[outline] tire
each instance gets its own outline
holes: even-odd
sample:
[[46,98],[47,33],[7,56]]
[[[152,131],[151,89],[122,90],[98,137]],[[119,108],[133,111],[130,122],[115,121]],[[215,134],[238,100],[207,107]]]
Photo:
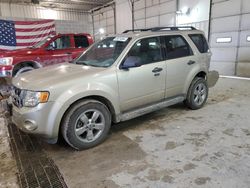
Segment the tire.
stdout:
[[14,77],[16,77],[25,72],[27,72],[33,70],[34,68],[30,66],[26,66],[24,67],[23,67],[18,70],[14,73]]
[[106,106],[100,102],[95,100],[83,100],[73,105],[68,111],[65,115],[62,121],[61,128],[61,132],[65,140],[69,145],[77,150],[81,150],[90,148],[96,146],[101,143],[105,140],[108,134],[111,124],[111,116],[110,112]]
[[208,94],[209,89],[208,88],[207,81],[203,78],[199,77],[195,77],[190,86],[188,91],[186,100],[184,102],[187,107],[193,110],[195,110],[199,109],[203,107],[207,100]]

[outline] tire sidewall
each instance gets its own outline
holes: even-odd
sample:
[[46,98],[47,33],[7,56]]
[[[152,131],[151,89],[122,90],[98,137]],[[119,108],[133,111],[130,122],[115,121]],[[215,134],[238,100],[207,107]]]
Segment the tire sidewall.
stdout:
[[[207,100],[208,96],[209,90],[207,83],[207,81],[203,78],[198,77],[194,79],[189,90],[188,95],[188,105],[190,108],[195,110],[198,109],[202,108],[205,104]],[[194,102],[194,92],[198,84],[200,84],[200,83],[204,84],[204,85],[206,88],[206,96],[202,104],[198,105]]]
[[[62,130],[63,136],[67,143],[74,148],[78,150],[91,148],[99,144],[104,141],[108,134],[111,124],[111,116],[109,111],[107,107],[103,104],[97,101],[82,101],[84,102],[80,102],[80,104],[73,106],[67,114],[64,122],[62,125]],[[103,114],[105,125],[103,132],[101,134],[95,141],[88,143],[83,142],[76,136],[75,131],[75,124],[79,116],[85,111],[89,110],[91,109],[95,109],[99,111]]]

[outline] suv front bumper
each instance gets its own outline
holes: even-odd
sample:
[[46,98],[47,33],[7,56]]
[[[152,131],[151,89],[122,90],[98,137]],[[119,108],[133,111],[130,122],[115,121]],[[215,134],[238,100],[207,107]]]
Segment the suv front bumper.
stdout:
[[27,133],[29,133],[37,135],[41,137],[51,143],[55,143],[57,140],[58,134],[59,133],[54,131],[55,120],[55,116],[51,116],[51,112],[54,105],[54,103],[53,102],[49,102],[45,104],[39,104],[38,106],[31,108],[25,107],[19,108],[13,104],[12,105],[12,121],[18,128]]

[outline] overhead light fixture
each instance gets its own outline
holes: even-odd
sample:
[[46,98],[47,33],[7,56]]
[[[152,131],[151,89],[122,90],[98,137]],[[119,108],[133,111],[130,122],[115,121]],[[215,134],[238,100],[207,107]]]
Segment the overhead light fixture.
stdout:
[[250,36],[247,36],[247,41],[250,42]]
[[105,32],[104,28],[100,28],[99,31],[100,34],[104,34]]
[[176,11],[177,14],[181,14],[188,15],[190,12],[190,8],[188,7],[184,7],[180,10]]

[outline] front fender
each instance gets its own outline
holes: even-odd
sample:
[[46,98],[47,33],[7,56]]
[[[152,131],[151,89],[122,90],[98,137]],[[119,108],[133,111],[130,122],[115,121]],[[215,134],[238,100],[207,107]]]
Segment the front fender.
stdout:
[[89,84],[84,85],[80,87],[74,86],[61,93],[54,103],[55,105],[52,107],[51,112],[48,118],[49,119],[54,119],[53,132],[54,137],[57,137],[59,130],[60,124],[63,117],[63,116],[67,110],[72,104],[81,99],[86,98],[93,96],[97,96],[102,97],[110,101],[111,105],[112,104],[115,111],[115,115],[120,113],[119,104],[119,97],[117,92],[112,88],[106,85],[99,83],[91,83],[91,85]]

